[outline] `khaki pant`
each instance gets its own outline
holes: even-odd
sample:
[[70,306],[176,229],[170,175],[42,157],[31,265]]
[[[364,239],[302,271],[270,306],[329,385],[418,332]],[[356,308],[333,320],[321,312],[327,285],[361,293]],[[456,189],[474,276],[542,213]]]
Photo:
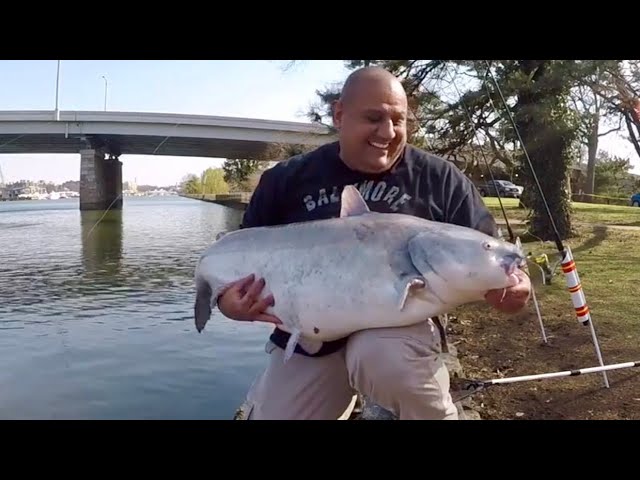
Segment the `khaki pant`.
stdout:
[[283,360],[284,351],[269,342],[267,350],[271,356],[268,366],[250,388],[243,410],[248,419],[296,419],[335,420],[342,416],[349,407],[356,392],[360,392],[382,407],[392,412],[401,419],[458,419],[457,409],[449,392],[449,374],[441,358],[440,335],[431,320],[410,327],[375,329],[357,332],[351,336],[345,348],[324,357],[308,357],[296,354],[284,365]]

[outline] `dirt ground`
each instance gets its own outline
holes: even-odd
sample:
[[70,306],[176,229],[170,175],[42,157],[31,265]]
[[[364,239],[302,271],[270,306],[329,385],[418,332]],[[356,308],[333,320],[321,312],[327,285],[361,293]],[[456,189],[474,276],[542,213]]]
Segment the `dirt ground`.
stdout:
[[[556,372],[574,369],[599,366],[590,328],[579,323],[571,313],[571,308],[555,311],[541,307],[543,314],[543,321],[548,343],[543,342],[540,324],[533,308],[512,317],[495,313],[481,306],[460,311],[448,323],[449,342],[456,346],[466,379],[481,380]],[[528,381],[491,386],[471,396],[469,400],[484,419],[516,419],[520,420],[561,419],[640,419],[640,368],[627,368],[607,372],[610,388],[605,388],[603,374],[599,372],[570,377]],[[640,336],[636,333],[628,334],[612,331],[606,321],[600,328],[595,318],[594,323],[605,365],[640,360]]]

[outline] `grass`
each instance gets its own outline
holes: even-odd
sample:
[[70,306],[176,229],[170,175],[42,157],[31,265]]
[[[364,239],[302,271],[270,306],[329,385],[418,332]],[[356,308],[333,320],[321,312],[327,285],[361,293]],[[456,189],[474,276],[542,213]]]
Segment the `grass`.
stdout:
[[[467,306],[456,311],[448,327],[450,338],[456,347],[467,378],[487,379],[554,372],[599,365],[589,327],[581,325],[576,318],[562,271],[558,268],[550,284],[544,285],[537,269],[532,266],[530,270],[548,342],[544,344],[533,300],[523,312],[513,315],[500,314],[484,305]],[[574,204],[578,235],[565,242],[573,251],[584,292],[590,309],[605,364],[640,361],[640,230],[620,230],[610,225],[640,225],[640,208],[584,204]],[[484,419],[640,419],[640,368],[616,370],[607,372],[611,388],[604,388],[602,373],[493,386],[483,392],[476,393],[471,399]],[[553,263],[559,258],[552,242],[525,242],[525,249],[535,254],[546,253]],[[517,210],[517,201],[506,200],[505,207]],[[515,229],[524,234],[525,224]],[[495,199],[486,199],[489,206]]]
[[[573,214],[574,223],[635,226],[640,226],[640,208],[636,207],[572,202]],[[529,210],[518,208],[518,199],[505,198],[502,202],[509,220],[525,220]],[[498,221],[503,221],[503,215],[497,197],[485,197],[484,201]]]

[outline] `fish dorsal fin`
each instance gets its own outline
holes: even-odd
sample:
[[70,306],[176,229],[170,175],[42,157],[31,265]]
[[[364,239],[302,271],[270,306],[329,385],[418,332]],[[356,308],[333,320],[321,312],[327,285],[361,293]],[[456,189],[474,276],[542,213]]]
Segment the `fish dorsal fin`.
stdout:
[[341,206],[340,217],[356,216],[365,214],[371,212],[357,188],[352,185],[346,185],[343,190],[341,198]]

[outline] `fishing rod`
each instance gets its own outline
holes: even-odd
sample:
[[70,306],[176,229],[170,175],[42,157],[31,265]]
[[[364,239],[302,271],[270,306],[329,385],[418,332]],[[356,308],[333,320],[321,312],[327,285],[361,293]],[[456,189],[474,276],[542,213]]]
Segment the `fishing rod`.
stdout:
[[[489,164],[481,142],[469,108],[466,104],[460,91],[457,86],[454,76],[450,72],[447,65],[445,65],[445,71],[449,76],[452,84],[460,100],[459,100],[464,110],[469,121],[475,137],[479,145],[481,155],[484,161],[486,168],[493,183],[493,185],[496,185],[494,176]],[[533,284],[531,290],[536,313],[541,331],[542,339],[545,344],[548,342],[535,291]],[[498,193],[498,199],[505,221],[511,243],[516,243],[516,238],[511,226],[499,192]],[[486,80],[487,73],[486,71],[483,81]],[[494,106],[494,110],[499,114]]]
[[466,392],[456,398],[457,402],[491,386],[507,384],[526,381],[540,380],[581,375],[601,372],[619,369],[636,367],[640,366],[640,361],[634,361],[607,365],[596,367],[592,367],[541,374],[536,374],[502,378],[487,380],[471,380],[461,381],[465,384],[461,389]]
[[[471,114],[470,110],[466,104],[461,93],[456,84],[454,76],[450,73],[447,65],[445,63],[445,69],[451,80],[451,82],[456,92],[460,98],[460,103],[462,106],[469,121],[475,137],[479,144],[480,153],[493,184],[495,185],[495,178],[489,164],[485,153],[479,138],[478,133]],[[515,237],[509,221],[500,195],[498,195],[498,200],[506,225],[511,243],[515,243]],[[485,72],[485,79],[487,74]]]
[[[604,368],[604,363],[601,352],[600,347],[584,292],[581,283],[574,258],[570,248],[564,245],[560,235],[534,168],[530,157],[515,121],[501,89],[491,69],[491,65],[488,61],[483,60],[487,67],[487,73],[491,78],[500,97],[508,116],[510,122],[517,136],[541,199],[543,203],[554,233],[556,247],[561,256],[561,266],[578,321],[584,325],[590,327],[593,342],[600,365]],[[609,389],[609,384],[606,371],[602,370],[605,386]]]

